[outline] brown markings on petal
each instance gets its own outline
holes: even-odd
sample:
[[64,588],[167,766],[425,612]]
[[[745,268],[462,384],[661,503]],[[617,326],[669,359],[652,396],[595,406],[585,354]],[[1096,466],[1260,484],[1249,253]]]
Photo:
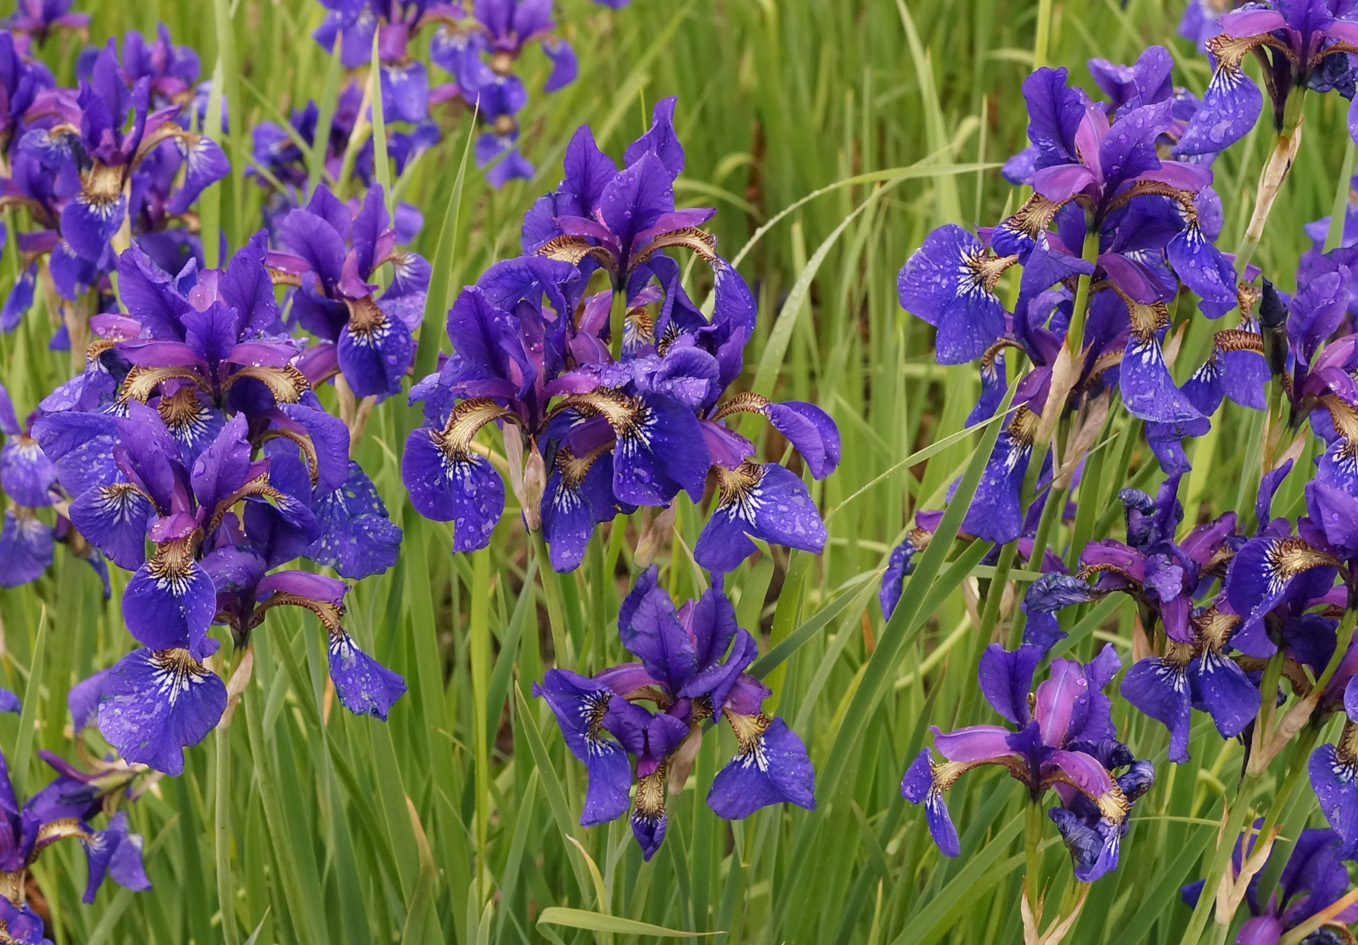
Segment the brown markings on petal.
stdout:
[[123,181],[123,167],[112,167],[95,162],[86,175],[82,187],[82,196],[92,205],[105,207],[115,202],[122,195]]
[[145,403],[161,384],[170,380],[181,380],[186,381],[206,391],[207,389],[203,379],[198,373],[187,367],[146,367],[133,365],[120,386],[117,398],[120,403],[124,405],[133,400]]
[[271,267],[266,267],[272,284],[276,286],[281,285],[295,287],[300,287],[302,280],[300,274],[290,272],[282,269]]
[[1198,226],[1198,212],[1191,192],[1157,181],[1139,180],[1113,198],[1104,214],[1109,215],[1128,204],[1132,200],[1141,196],[1161,196],[1176,202],[1179,206],[1181,215],[1190,226]]
[[172,394],[161,397],[156,409],[168,430],[181,438],[192,437],[206,432],[207,426],[205,420],[208,410],[198,399],[195,387],[184,385]]
[[629,272],[648,261],[655,252],[668,247],[676,247],[688,249],[711,266],[716,260],[716,255],[713,249],[716,243],[716,237],[699,227],[684,227],[657,235],[638,253],[630,259],[628,268]]
[[712,466],[716,473],[719,496],[717,506],[722,507],[741,503],[758,486],[764,475],[763,468],[756,464],[745,462],[732,471],[718,465]]
[[1242,280],[1237,283],[1237,302],[1241,312],[1242,321],[1247,320],[1251,317],[1255,308],[1262,296],[1261,290]]
[[1255,332],[1237,328],[1216,332],[1214,336],[1214,344],[1217,349],[1225,353],[1244,351],[1252,351],[1262,355],[1264,351],[1262,336]]
[[625,333],[629,334],[633,343],[645,345],[653,343],[655,323],[651,313],[643,307],[634,307],[626,310],[624,323]]
[[504,418],[517,422],[517,416],[488,398],[472,398],[460,402],[452,410],[442,431],[431,431],[429,435],[436,446],[451,460],[457,462],[465,461],[469,456],[472,439],[481,428],[494,420]]
[[1166,304],[1159,300],[1150,304],[1140,302],[1134,299],[1115,283],[1106,281],[1099,283],[1099,288],[1113,291],[1123,302],[1128,312],[1132,336],[1143,342],[1171,324],[1171,318]]
[[666,774],[669,761],[663,761],[655,771],[638,782],[634,807],[635,813],[649,820],[657,820],[665,814],[666,806]]
[[593,256],[610,272],[616,269],[617,261],[607,248],[591,244],[583,237],[571,235],[561,235],[550,240],[539,248],[536,254],[550,259],[567,262],[577,266],[586,256]]
[[740,412],[746,412],[766,415],[770,402],[767,397],[752,391],[748,391],[737,394],[718,405],[711,419],[715,421],[720,420],[733,413]]
[[1333,426],[1343,441],[1340,450],[1340,456],[1345,459],[1352,460],[1358,455],[1358,409],[1335,394],[1325,394],[1318,398],[1320,404],[1325,407],[1330,416]]
[[581,457],[576,457],[568,446],[563,445],[557,452],[555,463],[561,473],[563,488],[574,491],[580,487],[596,460],[605,453],[611,450],[611,445],[600,446]]
[[744,755],[754,751],[759,741],[772,725],[772,720],[762,712],[755,715],[744,715],[728,711],[722,711],[737,739],[737,755]]
[[1268,548],[1266,556],[1273,580],[1284,580],[1292,578],[1308,570],[1319,567],[1337,567],[1342,563],[1335,556],[1314,548],[1301,538],[1288,538],[1273,542]]
[[262,623],[269,609],[280,606],[297,606],[310,611],[317,616],[332,638],[339,634],[343,634],[342,618],[346,610],[342,602],[338,603],[317,600],[292,593],[276,592],[256,608],[250,620],[248,629],[254,629]]
[[1167,637],[1163,661],[1181,670],[1185,669],[1191,661],[1194,655],[1194,648],[1192,644],[1179,641]]
[[963,255],[962,263],[968,272],[968,279],[973,289],[981,289],[991,295],[1001,275],[1019,261],[1019,257],[1015,255],[999,257],[987,251]]
[[1279,50],[1293,63],[1297,63],[1297,57],[1287,45],[1268,34],[1261,34],[1243,37],[1232,37],[1223,33],[1209,39],[1205,44],[1207,49],[1217,60],[1217,74],[1225,73],[1232,76],[1231,81],[1239,81],[1240,66],[1245,56],[1256,49],[1266,46]]
[[259,365],[247,365],[237,368],[223,385],[223,393],[227,392],[235,383],[244,378],[252,378],[261,382],[269,389],[278,403],[292,404],[299,402],[301,395],[312,387],[304,373],[290,363],[281,368],[276,368]]
[[1242,622],[1242,618],[1238,615],[1223,613],[1215,606],[1211,606],[1200,614],[1191,618],[1191,623],[1197,634],[1199,643],[1204,651],[1219,654],[1223,652],[1231,636]]
[[1015,444],[1021,448],[1031,447],[1033,443],[1041,421],[1040,415],[1033,411],[1025,405],[1020,405],[1016,410],[1013,417],[1008,426],[1007,431]]
[[1358,763],[1358,726],[1351,720],[1345,719],[1343,728],[1335,747],[1336,758],[1340,761],[1351,766]]
[[195,554],[204,534],[202,530],[196,529],[186,537],[160,543],[147,565],[150,574],[162,588],[167,588],[177,595],[182,595],[187,586],[188,577],[194,570],[196,566]]
[[348,328],[352,334],[365,335],[381,331],[387,325],[387,318],[370,294],[358,299],[345,299],[345,304],[349,314]]
[[280,438],[287,439],[298,446],[307,464],[311,484],[313,488],[317,485],[319,477],[319,458],[313,442],[309,434],[285,428],[271,427],[259,437],[258,442],[260,446],[273,439]]
[[1058,202],[1053,201],[1035,192],[1014,214],[1000,224],[1035,240],[1048,229],[1057,214],[1070,200]]
[[585,417],[603,417],[618,437],[630,435],[647,417],[647,409],[640,398],[628,396],[615,388],[600,388],[589,393],[569,395],[563,399],[553,413],[570,408]]
[[91,839],[91,834],[83,828],[77,818],[71,817],[57,819],[43,824],[39,827],[32,851],[28,856],[27,864],[32,864],[37,858],[42,849],[62,839],[75,838],[86,840]]

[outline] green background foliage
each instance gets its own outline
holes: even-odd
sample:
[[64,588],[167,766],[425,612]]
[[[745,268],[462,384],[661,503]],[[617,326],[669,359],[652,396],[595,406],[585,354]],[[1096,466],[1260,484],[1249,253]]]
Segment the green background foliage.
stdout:
[[[587,830],[577,826],[585,779],[530,685],[551,662],[592,673],[622,656],[614,625],[638,532],[619,523],[596,538],[583,569],[558,580],[564,620],[554,636],[531,544],[513,500],[487,551],[453,558],[449,525],[422,521],[405,502],[399,471],[400,443],[419,417],[397,397],[377,407],[357,454],[407,535],[399,565],[351,591],[348,625],[363,647],[405,676],[411,688],[384,723],[350,716],[327,698],[323,633],[312,616],[274,612],[254,636],[254,675],[230,726],[189,751],[184,776],[159,780],[130,809],[155,890],[137,895],[106,884],[93,908],[79,905],[85,870],[78,850],[53,848],[34,871],[63,942],[184,942],[647,942],[682,932],[712,933],[716,942],[1018,942],[1024,792],[999,772],[973,772],[949,793],[965,856],[943,859],[898,787],[906,763],[929,740],[927,727],[995,720],[975,689],[975,658],[991,639],[1005,640],[1025,571],[994,609],[983,547],[950,542],[962,510],[947,518],[889,624],[876,606],[878,575],[917,507],[936,508],[954,477],[972,487],[998,427],[960,433],[980,387],[972,369],[935,366],[929,328],[897,307],[896,272],[930,229],[945,222],[990,225],[1022,198],[998,176],[998,163],[1026,143],[1021,81],[1034,64],[1041,4],[1027,0],[637,0],[623,12],[562,0],[563,32],[580,52],[580,80],[550,97],[539,92],[549,64],[537,51],[526,61],[525,151],[538,176],[494,192],[472,166],[459,175],[470,127],[465,121],[395,185],[426,217],[417,248],[434,262],[436,300],[517,249],[521,213],[558,180],[565,142],[582,122],[613,155],[645,128],[655,99],[678,94],[677,126],[689,159],[675,192],[682,205],[716,206],[719,246],[757,290],[761,309],[742,384],[771,396],[814,400],[835,415],[845,440],[840,472],[811,489],[828,517],[830,540],[822,557],[767,550],[728,581],[743,626],[757,631],[775,709],[803,736],[818,771],[817,812],[774,808],[729,824],[702,803],[708,784],[735,747],[729,731],[708,732],[687,789],[672,797],[666,846],[644,865],[624,821]],[[86,0],[93,41],[163,22],[226,78],[233,175],[204,199],[205,244],[218,226],[233,248],[257,228],[262,191],[246,177],[252,124],[336,93],[337,65],[308,37],[324,12],[314,0]],[[1168,766],[1165,732],[1115,701],[1115,720],[1136,754],[1156,761],[1159,783],[1138,805],[1119,870],[1096,885],[1070,942],[1175,943],[1188,918],[1177,887],[1199,875],[1242,755],[1199,718],[1188,765]],[[75,757],[65,697],[73,682],[115,662],[132,645],[119,617],[120,574],[107,604],[87,566],[63,552],[38,584],[0,592],[4,642],[0,680],[25,696],[23,718],[0,717],[0,739],[21,795],[44,783],[36,747]],[[1179,0],[1059,0],[1051,5],[1046,60],[1088,85],[1087,57],[1130,63],[1148,43],[1166,43],[1179,64],[1175,80],[1201,93],[1209,75],[1206,59],[1174,34]],[[1286,288],[1305,240],[1300,228],[1347,193],[1345,101],[1312,95],[1302,153],[1255,261]],[[1251,501],[1253,415],[1229,405],[1215,430],[1196,444],[1185,494],[1189,519]],[[1154,484],[1158,472],[1133,420],[1116,407],[1110,440],[1075,491],[1086,536],[1117,535],[1120,486]],[[47,351],[51,316],[40,304],[14,335],[0,337],[0,371],[22,414],[69,371],[68,357]],[[1216,164],[1229,249],[1242,233],[1268,137],[1264,127]],[[1114,599],[1077,612],[1066,651],[1086,656],[1111,639],[1129,663],[1134,607]],[[675,540],[660,554],[670,591],[689,597],[704,579],[690,556],[703,516],[681,496]],[[1070,894],[1070,864],[1053,828],[1040,853],[1050,903]],[[1181,305],[1185,352],[1206,352],[1213,327]],[[1312,818],[1315,803],[1299,790],[1282,816],[1287,837]],[[78,44],[55,42],[43,54],[68,81]],[[1274,514],[1298,511],[1300,485],[1283,488]],[[423,333],[445,344],[436,301]],[[0,263],[4,282],[19,272],[12,247]]]

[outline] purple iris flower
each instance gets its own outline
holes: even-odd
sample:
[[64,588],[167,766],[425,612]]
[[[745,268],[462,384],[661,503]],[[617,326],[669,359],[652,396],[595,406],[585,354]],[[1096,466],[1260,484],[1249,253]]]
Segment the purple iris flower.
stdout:
[[[1120,660],[1110,644],[1089,664],[1059,659],[1052,662],[1050,677],[1030,696],[1033,675],[1043,653],[1030,645],[1009,652],[993,643],[982,657],[978,673],[980,687],[991,707],[1018,729],[995,725],[975,725],[946,734],[934,729],[936,748],[945,760],[935,763],[928,748],[922,751],[907,770],[901,785],[902,794],[913,803],[924,803],[930,832],[941,852],[951,857],[961,854],[958,836],[942,796],[963,772],[987,763],[1005,766],[1013,777],[1026,785],[1034,803],[1040,803],[1047,791],[1055,787],[1062,804],[1049,812],[1072,853],[1077,879],[1089,883],[1116,867],[1131,805],[1152,785],[1153,771],[1148,762],[1134,760],[1127,748],[1115,742],[1109,701],[1102,691],[1120,667]],[[1125,774],[1114,776],[1114,769],[1126,768]]]
[[0,869],[0,899],[22,903],[24,886],[28,870],[44,849],[53,843],[65,839],[77,839],[84,848],[88,866],[88,876],[83,902],[92,903],[99,886],[110,876],[119,884],[136,892],[151,888],[142,864],[143,838],[129,832],[127,813],[120,811],[112,816],[103,830],[95,829],[88,821],[103,810],[102,804],[62,803],[60,792],[67,781],[64,764],[54,765],[62,776],[20,806],[13,790],[4,758],[0,756]]
[[128,219],[131,176],[159,146],[173,142],[185,169],[184,183],[166,197],[165,212],[176,215],[184,213],[205,187],[225,176],[230,166],[217,143],[179,125],[181,106],[175,105],[150,113],[151,77],[143,75],[129,87],[119,64],[113,40],[92,61],[89,81],[81,80],[79,95],[73,101],[55,91],[46,97],[40,96],[29,111],[44,117],[19,140],[20,151],[30,154],[59,179],[75,181],[77,188],[61,211],[60,228],[62,240],[80,257],[103,266],[110,241]]
[[901,597],[904,579],[912,574],[915,567],[914,558],[928,548],[943,512],[939,510],[928,512],[921,511],[916,513],[914,526],[907,534],[905,539],[893,549],[889,557],[879,593],[879,603],[883,616],[889,619]]
[[[173,44],[168,27],[159,23],[155,40],[149,43],[140,32],[133,30],[126,33],[118,59],[122,76],[128,86],[133,88],[142,77],[149,80],[152,107],[157,109],[170,105],[182,105],[192,97],[201,69],[201,63],[197,53],[191,47]],[[77,58],[76,73],[80,79],[91,80],[95,62],[102,53],[100,49],[88,48]]]
[[21,36],[36,38],[40,44],[45,43],[54,30],[82,31],[87,29],[90,19],[89,14],[69,12],[75,0],[18,0],[14,13],[0,22],[5,30]]
[[552,707],[569,748],[589,769],[589,784],[581,823],[586,826],[612,821],[627,811],[634,775],[637,789],[630,824],[646,861],[659,849],[667,829],[666,782],[681,788],[696,756],[704,722],[719,716],[727,720],[737,738],[737,754],[716,776],[708,795],[708,805],[723,818],[741,819],[765,806],[786,802],[814,810],[814,772],[803,744],[780,717],[771,719],[759,711],[770,690],[745,671],[759,650],[753,636],[737,625],[735,612],[719,581],[698,599],[676,609],[651,568],[643,574],[622,604],[618,627],[624,647],[639,661],[611,667],[590,678],[563,669],[551,669],[532,690]]
[[[338,368],[357,397],[384,396],[397,392],[414,356],[412,330],[420,324],[431,270],[423,256],[396,248],[396,233],[384,204],[384,192],[379,185],[369,191],[357,212],[353,212],[323,186],[316,189],[306,208],[291,211],[279,224],[278,241],[283,250],[269,253],[268,262],[278,282],[296,287],[292,293],[293,315],[302,327],[336,347]],[[391,266],[391,284],[379,297],[373,279],[382,266]]]
[[[1307,829],[1300,832],[1274,889],[1265,900],[1261,900],[1258,875],[1251,883],[1245,899],[1251,915],[1241,927],[1235,939],[1236,945],[1276,945],[1285,934],[1336,903],[1350,891],[1350,882],[1341,839],[1334,831],[1326,829]],[[1349,935],[1348,926],[1358,919],[1358,905],[1350,905],[1337,913],[1303,940],[1309,943],[1343,942]],[[1243,859],[1253,852],[1257,834],[1250,834],[1247,845],[1244,836],[1236,843],[1232,860],[1232,875],[1238,877]],[[1195,907],[1203,892],[1203,880],[1182,887],[1181,897],[1188,906]],[[1269,857],[1278,855],[1275,847]]]
[[[1304,93],[1308,86],[1324,91],[1332,60],[1347,68],[1346,56],[1358,52],[1358,19],[1350,3],[1303,0],[1276,0],[1268,4],[1256,4],[1223,15],[1218,22],[1221,32],[1206,41],[1206,50],[1216,58],[1216,68],[1201,105],[1176,149],[1177,153],[1189,155],[1220,151],[1243,137],[1255,125],[1263,106],[1263,94],[1242,69],[1243,58],[1252,52],[1264,65],[1265,85],[1273,105],[1274,128],[1284,130],[1284,114],[1290,97]],[[1358,139],[1358,109],[1350,109],[1350,130]]]
[[[667,506],[681,491],[700,501],[712,470],[719,486],[713,513],[694,550],[699,565],[724,574],[755,550],[752,538],[818,552],[826,538],[823,524],[802,478],[783,466],[752,462],[753,445],[729,427],[730,418],[742,412],[762,415],[793,445],[813,478],[825,477],[839,464],[840,440],[834,421],[818,406],[802,402],[775,403],[753,392],[721,398],[741,372],[744,346],[752,335],[755,300],[740,276],[712,251],[713,238],[698,227],[712,212],[674,210],[672,180],[683,163],[683,150],[673,135],[673,99],[658,103],[651,129],[628,148],[623,172],[598,150],[587,127],[578,131],[567,149],[565,180],[529,212],[524,227],[527,255],[495,264],[459,295],[448,315],[447,330],[455,352],[411,390],[411,401],[423,401],[427,425],[410,434],[403,458],[403,477],[418,512],[431,519],[454,522],[454,551],[484,548],[504,509],[505,490],[499,474],[472,443],[479,430],[496,422],[537,465],[539,493],[522,496],[530,529],[541,525],[555,569],[570,570],[579,564],[596,525],[642,506]],[[665,252],[672,247],[691,250],[715,268],[715,309],[709,320],[683,290],[680,265]],[[583,296],[593,273],[603,267],[615,283],[614,291]],[[624,309],[621,325],[610,325],[611,309]],[[613,213],[618,200],[631,200],[632,211]]]

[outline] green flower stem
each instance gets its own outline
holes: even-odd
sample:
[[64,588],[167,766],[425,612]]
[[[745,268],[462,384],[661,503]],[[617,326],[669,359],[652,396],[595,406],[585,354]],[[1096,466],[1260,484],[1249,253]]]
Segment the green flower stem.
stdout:
[[568,666],[572,658],[569,647],[559,575],[552,569],[545,541],[540,530],[532,532],[532,538],[537,567],[547,609],[554,650],[554,663],[558,666]]
[[[1092,280],[1092,274],[1083,274],[1078,277],[1077,286],[1065,342],[1073,358],[1078,358],[1083,350],[1083,337]],[[1082,260],[1092,265],[1097,263],[1100,247],[1100,234],[1087,214],[1086,221],[1086,233],[1082,249]]]
[[1026,808],[1025,834],[1026,893],[1035,925],[1040,925],[1041,869],[1039,850],[1046,819],[1041,803],[1031,799]]
[[1217,891],[1229,865],[1234,848],[1253,805],[1253,800],[1258,788],[1258,776],[1247,773],[1239,781],[1234,797],[1228,801],[1226,824],[1221,834],[1206,877],[1202,892],[1181,941],[1181,945],[1198,945],[1214,908]]
[[622,351],[627,305],[627,296],[625,287],[614,289],[612,298],[609,323],[610,327],[610,343],[612,356],[614,361],[620,361],[622,357]]
[[240,938],[234,903],[234,885],[232,877],[230,848],[231,838],[231,766],[229,726],[220,724],[215,731],[216,763],[216,779],[214,805],[215,854],[216,880],[223,936],[226,945],[238,945]]

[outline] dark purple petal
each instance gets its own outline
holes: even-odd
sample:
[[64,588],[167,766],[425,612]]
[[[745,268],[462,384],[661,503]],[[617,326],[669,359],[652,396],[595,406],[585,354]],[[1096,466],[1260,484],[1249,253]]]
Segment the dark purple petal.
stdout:
[[348,633],[341,629],[331,631],[328,649],[329,673],[335,685],[335,691],[342,705],[355,715],[370,715],[385,721],[391,707],[407,689],[406,684],[400,675],[385,667],[358,647]]
[[625,648],[640,659],[647,672],[675,693],[697,670],[697,660],[692,641],[676,616],[673,604],[665,590],[657,587],[646,594],[637,603],[628,626],[620,626],[620,637]]
[[1183,283],[1207,301],[1233,302],[1236,297],[1237,279],[1234,267],[1197,225],[1191,224],[1167,243],[1166,252],[1170,263]]
[[19,505],[32,508],[43,507],[53,504],[57,497],[53,491],[57,485],[57,472],[55,466],[45,455],[36,439],[22,435],[9,437],[0,448],[0,489]]
[[978,669],[978,679],[982,693],[997,713],[1018,726],[1025,726],[1031,719],[1028,703],[1033,674],[1044,654],[1038,647],[1022,646],[1015,650],[1006,650],[999,644],[992,644],[983,652]]
[[71,505],[69,514],[72,522],[82,535],[120,567],[130,570],[140,569],[146,558],[145,546],[147,529],[154,512],[152,505],[140,491],[130,483],[124,481],[105,486],[95,486],[79,494]]
[[1236,663],[1220,654],[1209,649],[1204,652],[1197,665],[1197,682],[1202,698],[1222,737],[1233,737],[1242,733],[1258,714],[1261,699],[1259,690]]
[[1351,758],[1340,755],[1335,746],[1325,743],[1315,750],[1310,757],[1308,767],[1311,783],[1321,809],[1327,820],[1347,845],[1358,837],[1358,785],[1354,784],[1358,776],[1358,769]]
[[[647,153],[655,154],[672,179],[683,171],[685,158],[683,149],[673,128],[673,120],[676,98],[672,96],[657,101],[653,109],[652,125],[645,134],[629,145],[624,154],[624,161],[629,165],[636,163]],[[571,168],[568,163],[567,170],[569,180]]]
[[789,729],[781,718],[775,717],[768,729],[756,735],[746,744],[741,745],[736,755],[715,777],[707,798],[708,806],[720,816],[729,819],[740,819],[767,805],[788,802],[811,810],[815,809],[813,768],[801,739]]
[[99,709],[99,731],[129,763],[139,762],[170,775],[179,775],[183,769],[182,748],[199,743],[216,725],[225,708],[227,696],[224,682],[181,649],[158,651],[140,649],[127,655],[109,671]]
[[171,214],[182,214],[189,210],[205,188],[225,178],[230,171],[230,163],[221,147],[214,141],[204,136],[187,134],[175,140],[184,161],[185,175],[182,185],[174,192],[166,206],[166,211]]
[[1202,416],[1183,391],[1175,385],[1167,367],[1158,337],[1153,333],[1142,337],[1132,336],[1128,341],[1120,369],[1121,394],[1129,413],[1144,420],[1178,424],[1201,420]]
[[51,563],[53,555],[53,536],[51,527],[28,514],[19,517],[13,509],[6,509],[0,529],[0,587],[13,587],[36,580]]
[[95,894],[107,874],[121,885],[134,891],[143,891],[152,887],[142,864],[143,837],[130,833],[126,811],[118,811],[110,820],[107,827],[101,831],[95,831],[87,838],[82,838],[88,865],[88,880],[82,902],[92,904],[95,900]]
[[129,631],[139,641],[157,651],[178,648],[196,649],[203,639],[216,613],[216,592],[212,579],[198,562],[194,561],[183,541],[175,541],[162,546],[151,559],[141,566],[129,581],[122,598],[124,620]]
[[702,566],[716,573],[726,573],[735,569],[743,559],[757,549],[749,535],[768,542],[818,553],[825,546],[826,530],[805,483],[795,474],[776,464],[747,464],[734,472],[722,476],[721,496],[694,549],[694,557]]
[[1226,68],[1218,67],[1210,81],[1201,104],[1175,149],[1175,155],[1213,154],[1223,150],[1242,138],[1253,128],[1262,110],[1264,96],[1250,78],[1238,67]]
[[626,753],[618,743],[601,737],[600,723],[612,695],[606,687],[569,671],[553,669],[547,672],[541,685],[533,684],[533,694],[545,698],[556,714],[568,746],[578,759],[586,763],[589,777],[581,825],[590,826],[611,821],[626,812],[629,802],[628,790],[632,780],[631,766]]
[[390,521],[387,510],[372,482],[356,462],[348,461],[348,479],[332,492],[314,495],[312,506],[321,534],[306,550],[305,555],[313,561],[333,567],[344,577],[356,579],[384,572],[396,563],[403,530]]
[[13,285],[0,310],[0,332],[10,333],[17,327],[22,317],[32,307],[36,283],[36,264],[30,264],[23,271]]
[[701,497],[711,462],[699,424],[692,412],[673,399],[665,396],[650,396],[641,400],[629,421],[614,429],[618,438],[614,453],[613,491],[618,501],[633,505],[665,505],[680,491],[686,491],[695,502]]
[[960,844],[956,829],[952,821],[940,790],[935,787],[929,750],[925,748],[917,757],[905,774],[901,787],[902,796],[914,803],[924,802],[927,821],[931,835],[938,848],[945,856],[954,857],[960,855]]
[[356,397],[383,396],[399,392],[405,374],[413,359],[414,347],[410,332],[402,320],[389,316],[368,300],[362,318],[352,317],[341,332],[338,342],[339,366]]
[[1190,760],[1187,749],[1191,720],[1191,691],[1185,665],[1154,657],[1149,657],[1134,664],[1122,681],[1121,692],[1124,698],[1144,714],[1166,725],[1170,735],[1169,759],[1178,764]]
[[792,444],[802,456],[814,479],[820,479],[834,471],[840,460],[840,436],[836,424],[827,412],[813,404],[797,401],[768,404],[767,413],[770,421]]
[[485,547],[504,509],[504,483],[486,457],[470,452],[463,456],[451,455],[434,443],[429,428],[420,428],[412,432],[406,443],[402,464],[403,480],[417,511],[426,518],[454,523],[453,551],[469,551]]
[[127,200],[121,194],[111,199],[92,197],[82,193],[69,202],[62,211],[60,221],[62,237],[75,253],[86,260],[98,262],[108,249],[109,242],[122,224],[126,216]]

